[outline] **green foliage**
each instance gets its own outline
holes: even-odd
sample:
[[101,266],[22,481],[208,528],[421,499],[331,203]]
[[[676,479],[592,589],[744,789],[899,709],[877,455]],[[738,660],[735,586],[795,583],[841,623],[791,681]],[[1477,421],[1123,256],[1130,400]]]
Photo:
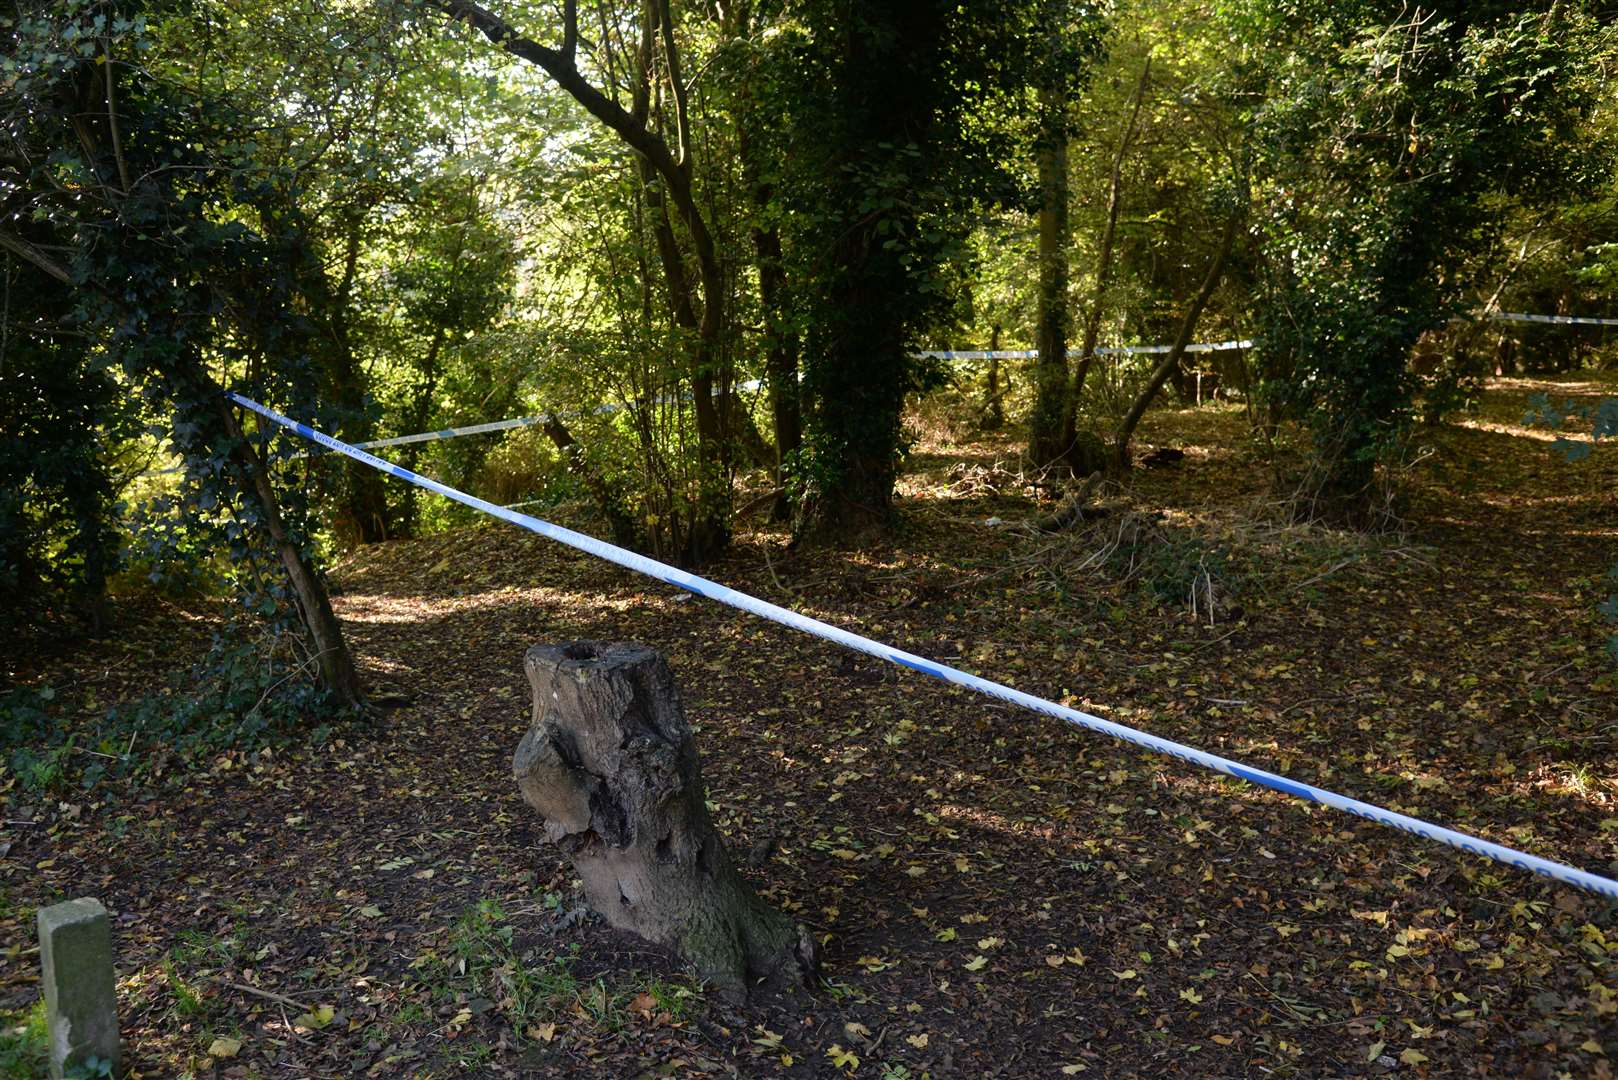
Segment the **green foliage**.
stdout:
[[1573,6],[1528,11],[1491,4],[1446,4],[1418,9],[1377,3],[1254,0],[1239,6],[1236,24],[1261,68],[1268,100],[1254,115],[1261,240],[1265,252],[1257,310],[1268,399],[1283,413],[1311,425],[1319,458],[1318,490],[1355,504],[1367,494],[1376,463],[1398,445],[1409,427],[1414,386],[1407,359],[1418,338],[1463,309],[1468,261],[1491,247],[1499,234],[1501,197],[1554,200],[1589,176],[1593,158],[1577,136],[1599,93],[1587,66],[1612,44],[1611,32]]
[[36,1080],[47,1072],[49,1050],[48,1035],[43,998],[25,1010],[0,1013],[0,1077],[4,1080]]
[[90,608],[100,597],[117,560],[118,543],[114,528],[116,490],[112,467],[112,443],[134,433],[133,410],[115,382],[94,359],[91,339],[71,324],[72,291],[7,253],[0,275],[0,435],[0,617],[17,625],[48,623],[54,617]]
[[1052,40],[1038,4],[988,9],[922,0],[874,6],[815,0],[796,4],[753,75],[750,121],[769,150],[763,186],[772,196],[766,211],[781,229],[792,288],[788,305],[804,336],[803,396],[807,406],[804,448],[791,471],[804,496],[811,530],[885,514],[902,449],[900,419],[904,396],[918,385],[918,370],[909,353],[931,328],[954,320],[975,210],[1018,198],[1011,125],[997,122],[1026,92],[1033,55]]
[[304,740],[322,741],[333,724],[345,718],[310,676],[314,665],[289,657],[290,638],[271,648],[237,630],[217,635],[206,657],[188,672],[173,679],[169,688],[91,717],[71,713],[51,687],[21,687],[0,695],[0,751],[6,768],[25,790],[46,793],[92,788],[104,779],[130,777],[144,781],[173,768],[193,768],[226,751],[251,752]]
[[[464,911],[449,934],[447,956],[429,955],[417,963],[437,1000],[465,1004],[479,998],[492,1003],[516,1043],[536,1039],[536,1025],[550,1024],[563,1018],[583,1019],[606,1031],[620,1031],[631,1025],[634,1008],[667,1014],[676,1021],[689,1018],[695,998],[689,989],[637,974],[612,984],[601,978],[585,979],[576,974],[579,947],[554,948],[542,942],[521,943],[507,913],[497,901],[482,898]],[[554,893],[545,897],[547,908],[556,909]],[[402,1013],[398,1022],[407,1022],[411,1017]]]

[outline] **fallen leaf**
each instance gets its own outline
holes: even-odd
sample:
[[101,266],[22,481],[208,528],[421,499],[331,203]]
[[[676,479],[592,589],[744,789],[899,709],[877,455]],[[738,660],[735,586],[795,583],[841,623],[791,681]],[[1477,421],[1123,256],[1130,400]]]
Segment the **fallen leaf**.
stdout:
[[836,1067],[848,1068],[851,1072],[859,1067],[860,1059],[854,1052],[845,1050],[840,1045],[834,1044],[824,1052]]
[[219,1059],[229,1059],[235,1057],[240,1051],[242,1044],[240,1040],[227,1037],[219,1037],[214,1039],[208,1050],[208,1056]]
[[917,1049],[924,1049],[928,1046],[929,1040],[929,1036],[926,1032],[916,1035],[906,1036],[905,1040],[908,1044]]
[[293,1020],[294,1025],[316,1030],[323,1028],[330,1024],[335,1014],[335,1009],[329,1005],[321,1005],[297,1017]]

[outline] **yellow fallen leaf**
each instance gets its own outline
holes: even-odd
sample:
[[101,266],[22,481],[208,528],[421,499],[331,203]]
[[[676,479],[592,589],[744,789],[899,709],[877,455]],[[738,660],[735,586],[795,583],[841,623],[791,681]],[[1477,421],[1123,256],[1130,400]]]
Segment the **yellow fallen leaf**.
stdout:
[[995,948],[1004,943],[1002,938],[997,937],[988,937],[977,941],[976,946],[979,950],[987,950]]
[[555,1039],[557,1026],[555,1023],[534,1024],[528,1028],[525,1034],[531,1039],[542,1042],[549,1043]]
[[1112,972],[1118,980],[1125,981],[1137,978],[1137,972],[1133,969],[1127,969],[1121,972],[1115,971]]
[[906,1036],[905,1040],[908,1044],[917,1049],[924,1049],[928,1046],[929,1040],[929,1036],[926,1032],[916,1035]]
[[1404,1064],[1413,1066],[1422,1064],[1429,1060],[1427,1056],[1414,1048],[1410,1048],[1401,1052],[1398,1059]]
[[235,1057],[240,1051],[242,1044],[240,1040],[227,1037],[219,1037],[214,1039],[208,1050],[208,1056],[219,1059],[227,1059]]
[[318,1030],[330,1024],[335,1014],[334,1008],[329,1005],[321,1005],[310,1011],[300,1015],[294,1019],[293,1023],[297,1026]]
[[1062,966],[1065,961],[1061,955],[1049,954],[1044,957],[1044,962],[1049,966],[1054,968]]
[[859,1067],[860,1059],[854,1052],[844,1050],[840,1045],[834,1044],[824,1052],[831,1060],[834,1066],[846,1068],[851,1071]]
[[1222,1046],[1229,1046],[1235,1041],[1234,1037],[1222,1035],[1213,1035],[1211,1040]]
[[935,940],[942,942],[948,942],[956,940],[957,936],[957,931],[952,927],[948,927],[935,934]]
[[987,963],[987,959],[981,955],[975,955],[965,962],[964,966],[966,970],[974,972],[981,970]]
[[1200,1004],[1204,1000],[1203,996],[1196,992],[1194,989],[1188,988],[1179,991],[1179,997],[1193,1005]]
[[1069,1076],[1076,1075],[1083,1072],[1088,1068],[1084,1063],[1075,1063],[1066,1065],[1061,1068],[1061,1074]]

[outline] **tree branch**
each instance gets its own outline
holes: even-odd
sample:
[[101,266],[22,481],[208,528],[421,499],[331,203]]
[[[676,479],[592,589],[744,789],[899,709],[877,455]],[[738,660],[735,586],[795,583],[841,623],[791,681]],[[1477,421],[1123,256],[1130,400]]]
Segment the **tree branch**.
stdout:
[[681,169],[665,143],[620,106],[608,98],[585,78],[565,50],[561,51],[547,47],[521,34],[503,19],[471,0],[433,0],[435,6],[451,18],[466,23],[508,54],[537,65],[595,117],[616,133],[633,150],[648,159],[672,187],[679,179],[681,188],[688,192],[689,184],[684,182]]
[[28,242],[4,232],[0,232],[0,246],[12,252],[21,258],[45,272],[63,284],[72,284],[72,277],[67,269],[49,258]]

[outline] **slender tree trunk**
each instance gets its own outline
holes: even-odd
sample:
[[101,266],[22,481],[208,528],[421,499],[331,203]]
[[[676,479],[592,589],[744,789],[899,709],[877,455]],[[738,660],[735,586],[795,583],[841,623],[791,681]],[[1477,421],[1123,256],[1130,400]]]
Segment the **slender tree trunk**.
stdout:
[[1077,443],[1077,410],[1088,374],[1094,362],[1106,292],[1111,279],[1116,228],[1121,206],[1121,186],[1122,166],[1137,128],[1142,103],[1149,78],[1151,61],[1149,56],[1143,65],[1132,99],[1130,112],[1114,155],[1110,177],[1107,210],[1097,262],[1095,287],[1086,319],[1080,354],[1071,389],[1066,397],[1062,422],[1063,448],[1074,448]]
[[985,416],[983,427],[988,430],[997,430],[1004,425],[1003,396],[1000,386],[1000,363],[998,355],[1000,342],[1001,326],[996,324],[991,329],[989,366],[987,378],[986,398],[984,406]]
[[[422,368],[422,382],[416,387],[408,414],[407,431],[425,431],[432,414],[432,401],[438,382],[438,361],[447,335],[443,327],[437,327],[427,349]],[[404,494],[396,529],[397,535],[404,537],[414,536],[417,525],[420,489],[411,484]],[[413,472],[417,470],[423,443],[410,443],[401,448],[404,467]]]
[[759,292],[766,334],[766,381],[769,388],[776,456],[775,481],[780,493],[771,512],[775,521],[789,520],[793,502],[787,494],[785,464],[802,445],[802,418],[798,377],[798,336],[787,327],[784,311],[786,284],[782,243],[779,231],[774,225],[764,226],[756,222],[766,211],[771,196],[768,187],[757,180],[757,169],[751,163],[748,141],[744,136],[741,140],[744,173],[748,174],[754,204],[755,224],[750,229],[759,281]]
[[1064,457],[1063,425],[1068,391],[1067,335],[1069,326],[1067,254],[1069,229],[1066,115],[1068,105],[1063,91],[1048,86],[1040,91],[1041,131],[1037,165],[1040,186],[1039,229],[1039,277],[1036,378],[1036,397],[1030,425],[1029,458],[1040,469],[1056,463]]
[[541,428],[553,442],[568,468],[588,489],[607,521],[615,544],[634,550],[642,549],[646,540],[633,517],[624,510],[620,494],[589,461],[580,445],[564,423],[553,415],[547,415]]
[[[696,563],[716,555],[728,541],[729,481],[724,424],[712,392],[721,373],[720,338],[725,325],[723,271],[709,223],[697,204],[692,186],[693,168],[686,93],[667,0],[650,0],[643,6],[642,67],[650,80],[652,49],[661,50],[673,112],[674,145],[649,126],[649,95],[637,90],[632,112],[592,84],[577,66],[578,25],[576,0],[565,0],[563,7],[563,40],[560,48],[549,48],[518,32],[514,27],[473,0],[431,0],[447,16],[470,25],[502,51],[539,67],[563,90],[635,152],[645,168],[661,181],[659,195],[665,193],[686,232],[701,286],[701,314],[689,303],[684,313],[676,306],[675,319],[691,319],[697,334],[690,365],[699,452],[708,475],[701,478],[699,500],[685,558]],[[671,265],[661,232],[657,237],[666,272],[674,265],[679,272],[668,277],[671,290],[679,287],[694,301],[685,273],[671,229],[666,238],[672,244],[676,262]],[[662,209],[654,220],[654,230],[669,223]]]
[[248,484],[247,494],[257,501],[262,520],[281,561],[294,594],[302,620],[316,651],[315,657],[324,687],[343,705],[362,706],[365,700],[361,681],[322,581],[289,536],[280,515],[278,501],[261,460],[242,432],[231,406],[221,392],[216,400],[230,444],[229,455]]
[[[324,300],[329,310],[327,325],[330,340],[325,364],[333,401],[347,412],[344,436],[350,442],[367,441],[374,432],[366,408],[366,381],[355,356],[350,333],[352,298],[362,240],[361,218],[350,219],[344,241],[344,269],[336,289]],[[355,460],[341,463],[345,473],[344,506],[353,538],[362,544],[382,541],[388,537],[388,510],[382,474]],[[319,271],[314,276],[324,284]]]
[[1233,213],[1226,223],[1217,253],[1191,304],[1185,313],[1170,351],[1154,371],[1150,379],[1119,426],[1114,441],[1114,468],[1121,473],[1127,467],[1129,441],[1152,400],[1179,365],[1202,313],[1223,276],[1224,265],[1231,250],[1241,221],[1240,213]]

